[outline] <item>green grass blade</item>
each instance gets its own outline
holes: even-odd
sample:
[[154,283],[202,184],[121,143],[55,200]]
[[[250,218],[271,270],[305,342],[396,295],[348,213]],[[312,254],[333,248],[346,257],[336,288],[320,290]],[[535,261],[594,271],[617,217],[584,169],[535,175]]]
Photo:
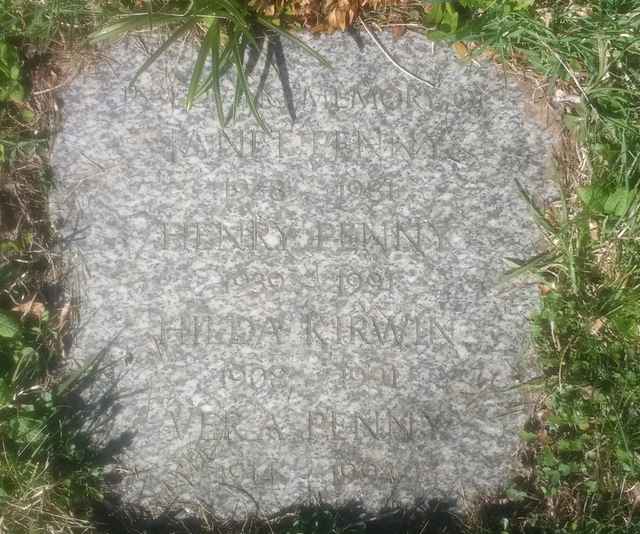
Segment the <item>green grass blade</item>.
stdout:
[[560,256],[558,254],[554,254],[547,252],[545,252],[534,256],[526,260],[520,260],[512,258],[505,258],[505,261],[515,266],[501,274],[500,279],[500,283],[506,283],[527,273],[534,274],[539,276],[541,271],[558,260]]
[[[231,47],[227,45],[219,56],[218,61],[218,80],[222,80],[222,79],[232,65],[231,59],[232,59]],[[213,88],[213,68],[205,80],[205,81],[200,87],[196,97],[197,98],[206,92]]]
[[186,22],[171,34],[171,36],[147,59],[141,67],[137,70],[129,84],[130,86],[133,85],[142,73],[147,70],[150,65],[154,62],[178,39],[196,25],[196,20],[194,19]]
[[219,5],[226,11],[228,17],[238,28],[243,30],[250,33],[251,29],[248,20],[248,15],[247,10],[241,11],[239,5],[229,0],[218,0]]
[[171,15],[140,13],[141,14],[129,15],[118,17],[117,22],[110,24],[91,34],[89,38],[91,42],[95,42],[112,39],[140,29],[152,27],[154,25],[160,26],[178,23],[181,21],[180,17],[175,15]]
[[242,97],[242,88],[240,83],[236,82],[235,86],[233,104],[230,113],[227,117],[225,121],[225,125],[236,118],[237,110]]
[[198,91],[202,77],[205,62],[211,48],[212,44],[211,42],[214,34],[218,29],[218,23],[216,18],[213,18],[211,23],[199,50],[198,54],[192,73],[186,101],[187,111],[191,108]]
[[237,83],[240,85],[242,93],[246,94],[247,101],[251,111],[256,120],[263,130],[268,132],[269,130],[257,108],[255,100],[250,90],[244,66],[243,58],[246,45],[244,38],[240,44],[236,40],[233,45],[233,50],[237,72]]
[[[237,74],[238,68],[237,63],[235,58],[235,54],[231,54],[233,55],[232,61],[236,69],[236,81],[234,91],[234,95],[233,102],[230,115],[226,120],[227,124],[230,120],[235,120],[237,111],[243,94],[243,86],[238,80],[239,75]],[[231,41],[228,46],[233,50],[235,45]],[[239,66],[242,68],[242,65]]]
[[514,180],[519,191],[531,208],[537,221],[547,232],[551,234],[555,234],[556,230],[553,226],[547,219],[542,211],[535,203],[532,198],[529,194],[520,183],[517,179]]
[[67,372],[64,379],[56,385],[55,389],[56,395],[65,395],[72,391],[83,380],[89,377],[94,376],[99,372],[100,365],[103,361],[106,354],[106,350],[103,350],[84,361],[79,368],[72,371]]
[[220,65],[222,54],[220,52],[220,29],[219,24],[216,19],[212,25],[212,30],[213,30],[210,49],[212,66],[211,79],[215,104],[219,122],[223,129],[225,126],[225,122],[224,111],[220,86],[221,72]]
[[260,24],[270,29],[299,46],[316,59],[324,66],[331,69],[333,68],[331,63],[319,53],[299,38],[287,31],[279,27],[264,17],[257,17]]
[[[239,66],[234,52],[235,50],[237,36],[234,36],[234,39],[229,41],[228,46],[231,52],[231,60],[236,69],[236,79],[234,92],[234,96],[230,119],[235,120],[237,111],[243,95],[243,85],[240,83],[239,78],[238,70],[243,68],[243,63],[241,62]],[[242,61],[243,56],[243,52],[239,54]],[[241,45],[241,50],[244,50],[243,45]]]
[[255,29],[250,22],[248,13],[245,11],[242,13],[234,3],[227,0],[220,0],[220,3],[227,9],[227,15],[235,30],[239,34],[243,35],[243,38],[254,47],[258,48],[257,42],[254,35],[255,33]]

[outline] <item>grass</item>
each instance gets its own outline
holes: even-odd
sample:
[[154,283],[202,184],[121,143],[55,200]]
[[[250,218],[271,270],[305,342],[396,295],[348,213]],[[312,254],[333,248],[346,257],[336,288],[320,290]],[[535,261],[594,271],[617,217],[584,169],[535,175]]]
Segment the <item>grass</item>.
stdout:
[[62,342],[68,309],[56,310],[53,300],[46,299],[52,288],[50,276],[54,258],[47,209],[47,193],[52,181],[47,162],[49,123],[53,118],[49,94],[37,95],[37,88],[48,80],[41,79],[62,39],[72,39],[83,31],[79,28],[87,18],[84,3],[78,1],[28,2],[1,0],[0,5],[0,50],[10,51],[0,56],[0,530],[2,534],[90,532],[94,530],[89,521],[91,504],[99,497],[100,465],[81,432],[81,423],[72,413],[69,403],[78,388],[79,382],[58,382],[53,374],[62,354]]
[[[233,118],[242,98],[246,98],[250,110],[262,129],[269,130],[257,107],[254,95],[250,92],[245,65],[245,54],[249,47],[259,48],[257,40],[262,33],[270,32],[293,42],[327,67],[331,66],[320,54],[286,29],[286,18],[282,12],[277,16],[268,16],[247,7],[244,3],[225,0],[196,0],[188,2],[173,2],[156,10],[151,3],[147,9],[113,15],[110,22],[92,35],[94,41],[113,39],[135,31],[168,26],[172,28],[172,32],[166,40],[139,69],[131,80],[131,84],[172,45],[187,33],[199,30],[204,34],[193,70],[186,98],[187,109],[191,108],[197,98],[209,91],[213,92],[219,124],[223,127]],[[225,112],[221,91],[221,79],[232,67],[235,71],[235,92],[230,113]],[[208,76],[204,77],[207,59],[211,66]]]
[[[554,205],[535,207],[547,241],[547,252],[519,267],[540,277],[540,309],[532,326],[544,378],[532,386],[542,395],[536,415],[523,430],[523,472],[504,493],[485,497],[460,527],[443,509],[398,512],[377,518],[326,507],[292,510],[273,520],[269,528],[281,533],[362,532],[408,532],[438,516],[442,529],[482,533],[583,532],[640,532],[640,255],[640,7],[636,0],[535,1],[466,0],[459,3],[441,3],[432,10],[370,2],[373,9],[361,15],[374,25],[421,26],[433,37],[466,43],[469,53],[484,51],[513,72],[534,80],[550,104],[563,113],[564,149],[558,156],[558,176],[563,198]],[[64,334],[65,313],[44,297],[52,252],[45,198],[51,177],[46,165],[48,111],[33,92],[41,65],[50,65],[56,50],[93,32],[101,9],[113,16],[94,37],[109,37],[140,28],[150,16],[135,14],[138,2],[88,2],[77,0],[42,2],[0,0],[0,43],[6,43],[1,81],[13,90],[0,100],[0,135],[2,178],[0,185],[0,355],[0,532],[87,532],[98,528],[96,513],[118,533],[143,529],[154,522],[142,511],[119,512],[100,505],[100,460],[88,445],[68,406],[78,381],[63,386],[51,374],[62,353],[59,337]],[[316,12],[289,2],[240,4],[219,0],[215,2],[162,2],[152,4],[155,23],[178,17],[176,32],[201,30],[203,46],[190,88],[190,103],[205,90],[214,90],[225,70],[236,69],[238,84],[235,101],[252,98],[242,81],[242,56],[255,31],[303,26],[326,30],[356,22],[361,13],[357,2]],[[167,518],[167,531],[196,531],[204,526]],[[218,98],[219,120],[224,123],[229,115]],[[206,60],[212,61],[211,75],[203,75]],[[256,532],[269,531],[264,524],[250,527]],[[211,18],[211,6],[223,19]]]
[[[21,234],[18,239],[4,239],[0,241],[0,279],[2,286],[0,303],[0,531],[12,534],[50,532],[53,525],[59,533],[89,531],[90,524],[81,518],[88,510],[90,501],[99,496],[100,466],[80,430],[82,422],[72,415],[69,403],[79,384],[75,381],[53,382],[51,373],[57,363],[60,352],[59,334],[64,320],[64,313],[52,314],[44,306],[42,292],[48,265],[47,236],[34,218],[42,214],[42,204],[30,200],[30,213],[20,213],[17,206],[12,207],[16,214],[28,216],[27,221],[18,224]],[[15,189],[27,188],[33,173],[27,172],[20,176],[13,174]],[[22,190],[20,200],[32,199],[38,192],[30,190],[30,197]],[[13,199],[4,197],[3,211]]]
[[531,69],[543,79],[549,99],[567,92],[575,97],[563,116],[573,153],[563,154],[560,169],[564,199],[547,210],[543,227],[547,237],[548,253],[525,266],[540,276],[541,310],[534,321],[534,336],[546,378],[539,420],[525,436],[535,459],[530,483],[518,496],[529,508],[528,517],[509,519],[517,531],[534,524],[558,532],[607,532],[632,528],[640,506],[640,344],[640,246],[638,229],[640,172],[640,5],[626,1],[604,1],[578,5],[551,1],[534,17],[530,11],[507,10],[495,3],[456,32],[456,38],[487,44],[500,61]]

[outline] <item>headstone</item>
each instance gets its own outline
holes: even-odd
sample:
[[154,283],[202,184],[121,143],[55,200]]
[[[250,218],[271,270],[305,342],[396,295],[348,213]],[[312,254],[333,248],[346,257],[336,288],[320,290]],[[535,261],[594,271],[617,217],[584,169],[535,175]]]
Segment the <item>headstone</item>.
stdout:
[[[225,130],[218,123],[212,97],[205,95],[189,113],[183,106],[195,53],[189,41],[175,46],[128,88],[135,72],[159,43],[157,36],[130,38],[102,51],[103,59],[76,79],[62,96],[63,124],[52,155],[59,183],[52,200],[64,243],[63,255],[78,317],[71,356],[82,362],[102,352],[107,370],[97,377],[93,401],[108,393],[115,399],[96,438],[122,444],[120,490],[125,501],[156,508],[205,502],[217,514],[268,513],[292,504],[319,499],[337,504],[355,498],[371,509],[421,498],[455,498],[475,495],[507,483],[527,407],[518,385],[527,375],[528,317],[536,306],[535,286],[523,280],[505,281],[506,259],[531,257],[538,236],[531,212],[515,181],[533,193],[542,191],[550,136],[525,110],[525,94],[492,63],[460,62],[450,50],[416,35],[380,39],[399,64],[434,85],[425,84],[395,68],[372,41],[344,34],[304,39],[333,64],[329,70],[297,46],[273,39],[252,62],[251,83],[269,131],[260,129],[244,100]],[[223,82],[226,108],[233,99],[233,76]]]

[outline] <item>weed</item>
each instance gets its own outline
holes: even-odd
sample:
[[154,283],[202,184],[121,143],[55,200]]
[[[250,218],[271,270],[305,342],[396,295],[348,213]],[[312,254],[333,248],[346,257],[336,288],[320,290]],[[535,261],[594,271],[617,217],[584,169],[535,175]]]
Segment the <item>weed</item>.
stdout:
[[48,169],[45,162],[47,130],[41,130],[39,124],[46,123],[36,113],[38,106],[28,99],[33,67],[47,61],[49,44],[60,37],[62,30],[68,37],[74,30],[73,24],[81,19],[80,3],[68,1],[42,2],[0,0],[0,532],[14,534],[59,532],[63,533],[90,532],[93,528],[88,521],[91,505],[99,496],[100,468],[68,406],[68,400],[73,391],[56,385],[51,376],[60,356],[57,328],[61,321],[61,316],[49,309],[43,295],[50,263],[50,231],[47,214]]
[[[32,301],[28,312],[35,317],[21,319],[5,311],[0,311],[0,455],[0,505],[2,509],[2,522],[0,530],[11,534],[49,532],[55,527],[60,532],[88,531],[89,523],[69,511],[88,513],[89,504],[100,497],[97,491],[100,475],[100,469],[75,420],[69,416],[66,406],[70,391],[59,386],[47,387],[45,380],[56,361],[49,341],[52,335],[49,316],[44,308],[35,308]],[[7,278],[11,277],[10,264],[3,264],[1,272]],[[7,241],[2,246],[7,250]]]
[[[224,127],[235,114],[241,99],[245,97],[249,107],[260,126],[266,130],[267,126],[259,112],[255,98],[250,89],[244,58],[248,47],[258,48],[257,39],[265,32],[272,32],[295,43],[328,67],[325,59],[292,33],[283,28],[281,19],[264,16],[248,8],[246,4],[237,0],[221,0],[211,1],[197,0],[190,3],[186,8],[179,3],[173,3],[171,9],[116,15],[110,23],[92,35],[93,40],[111,39],[137,30],[165,26],[177,27],[168,38],[139,69],[131,83],[165,51],[183,35],[196,29],[201,29],[204,34],[193,70],[186,101],[189,109],[198,97],[209,90],[213,92],[219,123]],[[230,116],[225,115],[220,88],[221,79],[230,68],[235,68],[235,92]],[[205,64],[209,59],[211,67],[209,74],[205,76]]]
[[[24,88],[21,82],[21,72],[17,49],[6,42],[0,41],[0,103],[8,101],[19,102],[24,99]],[[3,158],[3,153],[0,152],[0,162]]]
[[63,35],[69,39],[86,31],[87,22],[91,20],[91,10],[87,0],[53,0],[41,2],[32,0],[0,0],[0,38],[27,44],[46,50],[51,41],[56,39]]

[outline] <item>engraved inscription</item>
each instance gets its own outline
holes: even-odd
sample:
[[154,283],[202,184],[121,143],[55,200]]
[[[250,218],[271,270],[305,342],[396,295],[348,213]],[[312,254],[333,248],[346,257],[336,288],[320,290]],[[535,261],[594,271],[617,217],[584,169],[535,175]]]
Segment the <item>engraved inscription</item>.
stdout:
[[304,252],[345,253],[355,251],[368,251],[386,254],[393,252],[405,252],[426,257],[430,249],[440,247],[440,238],[434,226],[427,220],[411,219],[376,222],[372,221],[339,221],[335,223],[305,221],[283,222],[260,218],[254,215],[251,219],[231,222],[221,221],[207,222],[161,223],[159,231],[152,230],[150,242],[158,243],[160,250],[175,250],[199,252],[212,251],[275,252],[293,251]]
[[344,345],[374,346],[394,348],[403,350],[445,342],[454,347],[455,325],[444,324],[436,317],[425,313],[367,314],[359,313],[329,316],[311,312],[292,319],[285,316],[269,316],[255,317],[238,314],[181,316],[177,318],[160,317],[159,331],[156,338],[163,347],[173,347],[227,345],[244,345],[254,347],[280,345],[289,343],[326,348]]
[[158,503],[187,502],[211,506],[223,518],[256,511],[267,515],[313,496],[335,504],[359,498],[370,509],[442,494],[451,499],[477,482],[494,486],[504,482],[517,437],[520,390],[514,387],[527,328],[526,284],[499,283],[505,258],[527,257],[533,226],[514,179],[534,194],[531,181],[540,176],[545,139],[522,118],[516,87],[487,65],[458,63],[448,50],[408,34],[399,42],[379,36],[391,54],[410,71],[434,83],[430,88],[393,69],[381,68],[380,55],[358,50],[350,36],[339,33],[308,42],[329,58],[335,69],[326,69],[298,48],[264,35],[262,52],[250,55],[248,84],[269,129],[260,128],[230,75],[219,81],[224,103],[236,102],[224,128],[215,120],[215,103],[204,92],[188,113],[182,108],[194,59],[188,40],[148,67],[133,87],[119,93],[155,47],[149,37],[117,43],[115,60],[84,73],[65,98],[65,125],[55,146],[61,188],[53,194],[64,207],[65,243],[73,249],[66,260],[80,289],[79,357],[105,352],[110,376],[96,390],[121,392],[108,439],[133,431],[134,437],[122,455],[129,463],[123,471],[124,494],[156,509]]
[[253,413],[234,410],[216,411],[207,406],[202,406],[197,409],[189,409],[189,415],[185,418],[184,409],[173,415],[180,415],[180,421],[176,429],[179,435],[189,434],[196,442],[260,442],[278,441],[318,443],[340,441],[356,443],[363,442],[389,442],[410,443],[433,436],[429,414],[416,411],[383,410],[367,411],[315,410],[293,416],[282,413],[271,413],[263,410]]

